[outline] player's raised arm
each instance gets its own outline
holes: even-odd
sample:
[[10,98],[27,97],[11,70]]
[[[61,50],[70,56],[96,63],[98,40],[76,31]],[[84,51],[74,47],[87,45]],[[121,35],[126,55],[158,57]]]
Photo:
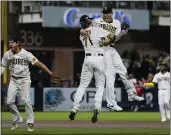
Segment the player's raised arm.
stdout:
[[47,66],[38,60],[33,54],[29,52],[28,56],[29,55],[28,57],[30,58],[28,58],[32,65],[35,65],[47,72],[49,75],[52,75],[52,73]]
[[129,26],[130,25],[125,22],[122,23],[122,24],[118,21],[116,29],[116,35],[115,42],[119,41],[121,38],[122,37],[128,33]]
[[51,83],[56,84],[58,84],[60,80],[58,76],[56,75],[57,74],[51,71],[50,70],[46,65],[41,62],[34,56],[33,55],[33,54],[29,52],[29,61],[33,64],[31,65],[35,65],[47,72],[51,77]]
[[89,37],[90,36],[88,30],[84,29],[81,29],[80,32],[81,37],[82,36]]

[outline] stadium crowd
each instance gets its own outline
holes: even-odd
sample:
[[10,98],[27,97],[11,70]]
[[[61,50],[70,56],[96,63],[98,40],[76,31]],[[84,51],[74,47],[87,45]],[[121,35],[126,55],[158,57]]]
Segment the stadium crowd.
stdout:
[[[168,67],[168,70],[170,70],[170,56],[168,52],[163,52],[165,51],[159,52],[157,56],[150,55],[148,52],[144,53],[140,53],[139,51],[135,50],[131,52],[130,52],[127,50],[125,50],[121,56],[124,64],[128,71],[130,80],[132,81],[134,85],[138,87],[142,86],[144,82],[148,82],[152,81],[154,74],[158,72],[160,69],[160,63],[166,63]],[[72,87],[78,87],[79,83],[80,75],[80,73],[77,73],[77,75],[76,79],[75,79]],[[115,87],[123,86],[122,82],[120,80],[118,75],[116,78]],[[95,86],[95,83],[93,79],[89,87]]]

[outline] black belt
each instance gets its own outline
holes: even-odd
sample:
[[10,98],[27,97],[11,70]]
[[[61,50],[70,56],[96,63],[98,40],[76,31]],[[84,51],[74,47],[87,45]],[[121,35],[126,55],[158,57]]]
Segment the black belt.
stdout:
[[[86,56],[94,56],[90,53],[86,53]],[[98,56],[105,56],[103,54],[99,53],[98,52]]]
[[26,78],[27,77],[22,77],[10,76],[13,78],[17,80],[20,79]]
[[169,90],[167,89],[158,89],[161,90]]

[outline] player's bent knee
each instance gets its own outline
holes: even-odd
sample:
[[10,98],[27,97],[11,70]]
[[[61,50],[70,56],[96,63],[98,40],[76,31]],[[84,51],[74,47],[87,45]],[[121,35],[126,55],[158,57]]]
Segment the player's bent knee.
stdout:
[[24,101],[25,105],[30,105],[32,103],[30,102],[32,101],[26,100]]
[[11,105],[15,103],[11,101],[8,101],[7,100],[6,105],[10,106]]
[[125,75],[126,79],[129,79],[128,73],[126,71]]

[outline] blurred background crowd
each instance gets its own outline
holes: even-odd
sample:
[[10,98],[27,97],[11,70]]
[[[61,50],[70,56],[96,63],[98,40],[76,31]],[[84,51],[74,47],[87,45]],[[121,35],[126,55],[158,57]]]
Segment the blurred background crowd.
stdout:
[[[120,55],[128,71],[130,79],[136,87],[138,92],[143,89],[143,83],[151,81],[155,73],[157,73],[160,69],[159,64],[164,61],[168,66],[168,70],[170,70],[170,1],[9,1],[7,2],[2,2],[1,6],[2,16],[2,25],[1,56],[8,50],[8,40],[15,35],[20,35],[23,42],[22,43],[25,48],[33,53],[38,59],[49,67],[49,68],[57,73],[61,79],[60,87],[78,87],[80,79],[80,75],[84,56],[84,51],[80,41],[79,40],[79,31],[80,29],[77,25],[79,18],[82,14],[87,14],[94,17],[99,17],[102,7],[107,5],[112,7],[116,18],[123,22],[126,17],[130,22],[131,27],[129,33],[129,34],[124,37],[116,44],[116,48]],[[51,86],[48,75],[43,71],[38,68],[30,66],[32,82],[32,87],[38,88],[40,91],[35,93],[36,94],[40,92],[42,88]],[[9,74],[5,73],[2,77],[2,86],[1,90],[4,103],[6,97],[7,85],[9,81]],[[118,76],[116,77],[115,87],[124,87]],[[94,87],[95,83],[93,79],[89,87]],[[38,96],[35,100],[40,101]],[[142,19],[142,22],[137,20]]]

